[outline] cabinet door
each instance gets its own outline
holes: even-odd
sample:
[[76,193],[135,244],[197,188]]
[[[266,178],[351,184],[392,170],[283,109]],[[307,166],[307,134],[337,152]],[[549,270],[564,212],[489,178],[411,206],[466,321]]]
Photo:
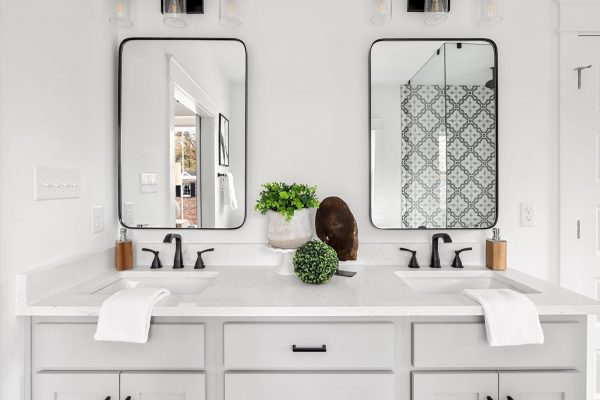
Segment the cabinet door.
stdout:
[[100,372],[80,373],[44,372],[35,374],[33,382],[33,400],[119,400],[119,374],[116,372],[104,373]]
[[196,372],[123,372],[121,375],[121,383],[120,388],[121,400],[204,400],[206,396],[204,373]]
[[511,398],[515,400],[578,400],[584,398],[584,394],[585,382],[581,373],[575,372],[500,372],[499,377],[500,400],[510,400]]
[[497,400],[498,386],[498,374],[494,372],[442,372],[438,373],[420,372],[415,372],[413,375],[413,400]]
[[367,399],[386,400],[394,400],[395,383],[393,373],[321,373],[287,372],[285,373],[226,373],[225,380],[225,400],[363,400]]

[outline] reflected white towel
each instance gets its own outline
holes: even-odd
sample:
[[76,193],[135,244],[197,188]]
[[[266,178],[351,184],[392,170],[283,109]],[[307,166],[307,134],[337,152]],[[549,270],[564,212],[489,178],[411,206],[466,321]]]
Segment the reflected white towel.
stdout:
[[99,341],[114,341],[138,343],[147,343],[152,311],[155,304],[170,294],[167,289],[153,288],[134,288],[119,291],[104,301],[101,307],[98,320],[96,332],[94,338]]
[[223,186],[223,191],[224,191],[223,195],[224,205],[229,207],[233,210],[238,209],[238,204],[234,184],[234,179],[232,173],[226,171]]
[[544,344],[544,336],[535,304],[526,296],[513,290],[507,289],[466,289],[464,294],[482,305],[484,311],[487,336],[490,346],[509,346],[531,344]]

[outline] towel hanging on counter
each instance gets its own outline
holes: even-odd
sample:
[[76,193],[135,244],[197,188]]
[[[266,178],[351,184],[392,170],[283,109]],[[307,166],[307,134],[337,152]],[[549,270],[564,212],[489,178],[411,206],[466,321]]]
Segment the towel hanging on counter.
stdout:
[[488,343],[492,346],[509,346],[544,343],[544,336],[536,306],[527,296],[510,289],[466,289],[463,293],[468,297],[476,301],[483,306]]
[[137,343],[147,343],[152,311],[155,304],[171,294],[166,288],[135,288],[122,290],[114,294],[103,302],[100,311],[95,335],[94,339],[98,341],[113,341]]
[[222,193],[222,198],[221,196],[223,206],[229,207],[233,210],[238,210],[238,204],[235,191],[234,180],[233,174],[229,172],[220,175],[220,189]]

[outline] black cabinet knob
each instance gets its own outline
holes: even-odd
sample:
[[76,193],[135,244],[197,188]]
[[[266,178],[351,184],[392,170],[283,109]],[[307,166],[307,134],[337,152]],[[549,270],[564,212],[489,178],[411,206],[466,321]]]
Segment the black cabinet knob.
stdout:
[[507,396],[507,400],[514,400],[511,396]]

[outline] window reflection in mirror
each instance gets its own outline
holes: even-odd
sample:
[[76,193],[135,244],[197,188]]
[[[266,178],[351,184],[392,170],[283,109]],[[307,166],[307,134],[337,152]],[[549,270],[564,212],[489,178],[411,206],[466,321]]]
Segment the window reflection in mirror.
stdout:
[[371,133],[371,219],[376,227],[387,229],[485,229],[493,226],[497,218],[497,111],[496,52],[493,43],[486,41],[400,40],[385,40],[374,43],[371,53]]
[[123,42],[120,63],[121,84],[120,89],[120,216],[124,225],[130,227],[228,229],[240,227],[245,220],[246,204],[246,54],[244,44],[236,40],[186,39],[131,39]]

